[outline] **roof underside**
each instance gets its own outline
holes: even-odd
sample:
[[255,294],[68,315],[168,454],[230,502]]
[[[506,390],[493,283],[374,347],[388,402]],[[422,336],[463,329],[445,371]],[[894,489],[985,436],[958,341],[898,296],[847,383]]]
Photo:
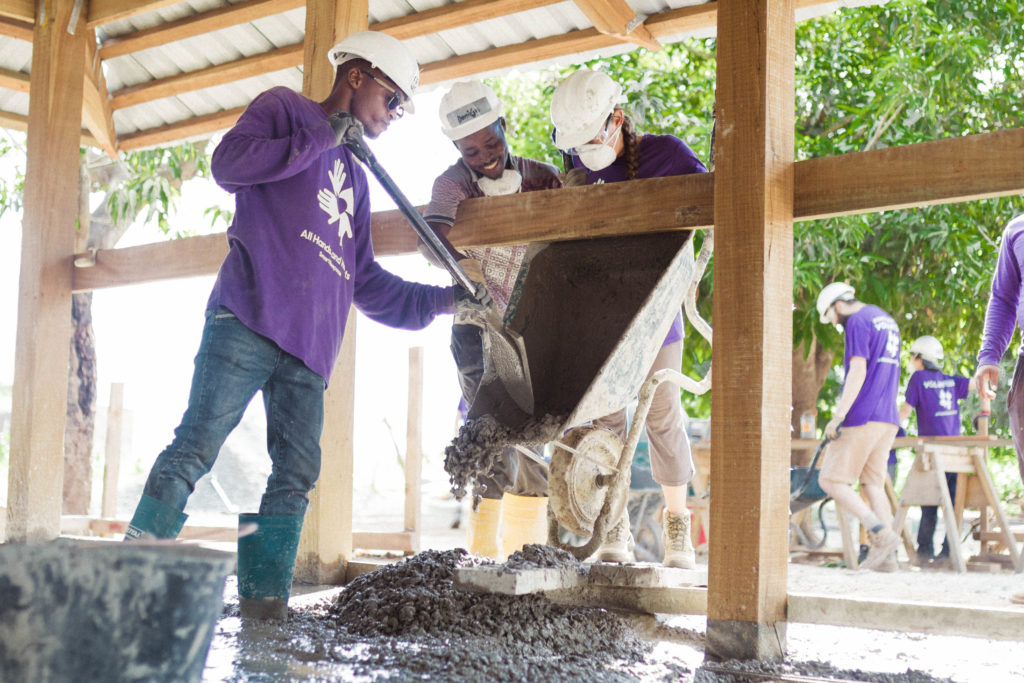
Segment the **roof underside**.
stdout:
[[[95,71],[86,77],[86,104],[83,111],[83,141],[112,153],[204,136],[231,126],[240,111],[260,92],[277,85],[301,90],[305,9],[304,0],[192,0],[159,6],[159,0],[138,0],[118,9],[121,16],[88,18],[96,39]],[[369,0],[369,26],[405,40],[423,69],[422,80],[425,90],[464,77],[495,74],[514,68],[535,69],[554,62],[567,64],[635,49],[638,45],[667,44],[687,38],[714,35],[717,15],[715,3],[698,0],[535,0],[463,0],[452,4],[437,0]],[[32,53],[32,16],[25,17],[24,0],[0,0],[0,125],[23,129],[27,124]],[[798,21],[831,12],[840,7],[879,4],[879,0],[798,0]],[[624,19],[621,26],[605,18],[611,11]],[[629,31],[627,17],[644,23]]]

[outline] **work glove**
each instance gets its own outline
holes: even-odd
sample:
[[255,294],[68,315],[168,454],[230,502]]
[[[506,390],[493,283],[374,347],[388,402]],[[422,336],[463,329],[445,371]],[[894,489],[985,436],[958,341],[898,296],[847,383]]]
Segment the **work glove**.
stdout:
[[578,167],[569,170],[569,171],[561,175],[562,187],[571,187],[585,185],[587,184],[587,172],[585,168]]
[[363,135],[363,127],[360,121],[354,117],[351,113],[345,111],[341,111],[328,116],[327,120],[335,134],[336,141],[336,145],[341,145],[351,139],[361,140]]
[[491,296],[483,283],[476,283],[476,292],[470,292],[459,284],[455,285],[454,293],[455,305],[455,317],[453,324],[458,325],[462,324],[475,325],[483,328],[486,309],[495,305]]

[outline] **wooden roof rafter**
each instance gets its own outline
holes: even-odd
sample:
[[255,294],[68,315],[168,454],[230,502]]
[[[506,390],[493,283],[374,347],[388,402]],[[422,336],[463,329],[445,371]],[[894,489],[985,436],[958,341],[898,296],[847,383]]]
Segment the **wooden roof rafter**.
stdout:
[[657,51],[662,49],[662,46],[643,23],[647,16],[639,15],[623,0],[573,0],[574,4],[586,15],[596,29],[602,33]]

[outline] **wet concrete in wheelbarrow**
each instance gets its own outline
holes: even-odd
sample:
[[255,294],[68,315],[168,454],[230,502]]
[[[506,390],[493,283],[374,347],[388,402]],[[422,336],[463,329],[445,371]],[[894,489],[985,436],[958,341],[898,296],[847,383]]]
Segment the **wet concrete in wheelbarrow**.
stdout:
[[[703,631],[669,626],[654,618],[619,614],[602,609],[561,607],[538,595],[511,596],[465,592],[454,587],[455,568],[490,562],[458,550],[425,552],[358,577],[330,598],[289,610],[288,622],[243,623],[238,617],[237,598],[227,602],[204,670],[203,681],[502,681],[695,681],[713,683],[766,680],[764,674],[811,677],[815,680],[877,681],[887,683],[925,683],[948,680],[910,669],[903,673],[840,670],[824,662],[703,662]],[[563,551],[544,546],[530,546],[508,559],[507,570],[578,566],[578,561]]]

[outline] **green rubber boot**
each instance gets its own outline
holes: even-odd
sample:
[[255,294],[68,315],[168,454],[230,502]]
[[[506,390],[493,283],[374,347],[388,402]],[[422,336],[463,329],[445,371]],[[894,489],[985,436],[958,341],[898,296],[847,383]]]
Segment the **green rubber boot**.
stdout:
[[126,530],[124,540],[128,541],[144,539],[173,539],[177,537],[183,526],[188,516],[176,508],[147,495],[143,495]]
[[239,537],[237,558],[238,570],[238,588],[240,613],[243,618],[283,620],[287,618],[287,603],[290,593],[294,567],[304,516],[272,516],[247,513],[239,515],[239,528],[257,525],[256,532]]

